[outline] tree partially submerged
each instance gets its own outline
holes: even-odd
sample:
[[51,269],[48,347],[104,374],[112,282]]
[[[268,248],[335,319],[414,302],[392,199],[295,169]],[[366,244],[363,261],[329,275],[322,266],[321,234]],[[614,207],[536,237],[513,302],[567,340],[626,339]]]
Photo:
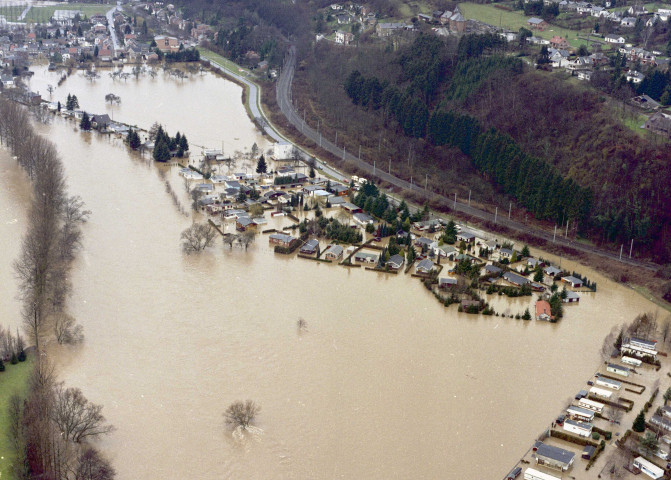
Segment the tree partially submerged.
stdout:
[[224,417],[226,422],[230,427],[235,429],[237,428],[248,429],[255,418],[259,413],[262,408],[252,400],[247,400],[245,401],[236,401],[229,406],[224,413]]
[[81,443],[83,439],[93,438],[109,433],[114,430],[113,426],[106,423],[105,417],[101,414],[103,406],[89,402],[79,388],[65,388],[61,382],[54,387],[54,404],[52,414],[52,419],[58,427],[65,438],[76,443]]
[[216,237],[217,231],[208,223],[195,223],[181,233],[182,246],[183,250],[187,254],[199,252],[211,245]]

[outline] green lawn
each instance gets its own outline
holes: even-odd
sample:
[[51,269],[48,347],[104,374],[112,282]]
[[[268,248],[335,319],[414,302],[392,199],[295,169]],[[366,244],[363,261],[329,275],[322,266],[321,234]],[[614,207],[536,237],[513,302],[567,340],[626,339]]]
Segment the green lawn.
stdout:
[[226,58],[210,50],[201,47],[197,47],[198,51],[199,51],[202,58],[210,60],[217,63],[222,66],[235,72],[239,74],[252,74],[249,70],[242,67],[238,65]]
[[[112,8],[113,4],[92,4],[70,3],[63,3],[54,5],[35,7],[31,8],[23,21],[30,23],[47,23],[52,16],[55,10],[79,10],[87,17],[97,14],[104,14]],[[0,15],[5,15],[8,21],[15,21],[25,8],[25,5],[16,5],[14,6],[8,6],[0,7]]]
[[[501,26],[516,32],[522,27],[528,28],[527,22],[530,17],[526,17],[522,11],[506,11],[489,4],[460,3],[459,9],[466,19],[475,19],[496,26]],[[583,30],[579,31],[566,29],[558,26],[551,25],[544,31],[533,31],[534,35],[548,40],[557,35],[566,39],[572,47],[578,48],[581,44],[585,44],[587,41],[577,38],[578,33],[587,34],[589,30]]]
[[6,364],[6,371],[0,373],[0,479],[5,480],[10,478],[10,461],[12,458],[12,453],[7,436],[8,424],[8,418],[7,411],[10,397],[15,394],[25,395],[27,386],[27,379],[32,366],[32,360],[30,357],[26,362],[15,364],[17,365]]
[[[625,115],[625,119],[621,119],[622,123],[637,134],[641,136],[645,135],[647,131],[640,127],[645,123],[648,117],[646,115],[639,113],[634,114],[636,115]],[[631,108],[631,106],[628,107]]]

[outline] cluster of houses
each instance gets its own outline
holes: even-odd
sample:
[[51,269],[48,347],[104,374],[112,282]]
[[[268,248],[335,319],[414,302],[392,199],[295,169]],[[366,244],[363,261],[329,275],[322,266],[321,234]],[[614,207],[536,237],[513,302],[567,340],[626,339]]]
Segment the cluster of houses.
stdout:
[[[619,395],[629,383],[627,379],[633,372],[630,368],[616,363],[608,363],[603,374],[597,373],[593,379],[587,382],[590,389],[581,390],[575,395],[575,399],[553,423],[549,438],[534,443],[528,457],[535,465],[527,467],[524,473],[524,479],[535,480],[558,480],[575,465],[578,454],[576,450],[581,447],[580,458],[593,461],[599,452],[593,439],[603,434],[605,430],[595,427],[597,421],[607,422],[610,414],[606,407],[614,408],[622,401],[631,402],[631,400],[620,400]],[[621,363],[636,367],[642,366],[642,357],[649,361],[657,357],[657,341],[632,337],[625,341],[616,356],[621,355]],[[635,474],[642,473],[655,480],[666,477],[665,470],[644,456],[635,454],[630,461],[629,471]],[[664,406],[657,409],[657,413],[652,416],[650,423],[663,431],[671,433],[671,407]],[[668,459],[668,453],[659,447],[653,455],[665,461]],[[516,467],[506,478],[512,480],[521,474],[523,467]],[[563,447],[575,443],[576,449],[572,450]],[[671,445],[671,437],[664,436],[663,440]],[[563,442],[555,442],[553,437],[560,437]],[[617,376],[623,377],[623,381],[615,380]],[[554,431],[564,432],[554,435]]]
[[[0,24],[0,68],[19,71],[30,65],[35,59],[47,59],[55,69],[59,64],[77,66],[91,61],[100,62],[129,62],[133,63],[158,61],[157,49],[164,53],[175,52],[182,46],[186,47],[196,45],[201,41],[214,36],[211,27],[198,21],[186,22],[172,5],[164,6],[161,2],[136,4],[136,8],[143,9],[148,13],[153,15],[164,25],[171,25],[183,30],[183,36],[177,37],[158,34],[154,39],[156,47],[150,43],[151,39],[146,37],[128,16],[119,11],[114,12],[111,26],[106,15],[98,14],[87,17],[79,9],[56,9],[47,24],[17,23]],[[110,32],[112,28],[120,32],[116,46]],[[7,78],[2,84],[7,85]]]

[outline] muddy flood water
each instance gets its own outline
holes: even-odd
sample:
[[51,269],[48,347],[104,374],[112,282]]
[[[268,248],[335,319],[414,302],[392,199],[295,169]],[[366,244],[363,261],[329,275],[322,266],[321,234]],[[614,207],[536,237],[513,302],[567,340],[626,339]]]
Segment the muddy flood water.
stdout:
[[[70,193],[80,195],[93,213],[84,228],[83,247],[73,269],[70,310],[84,327],[86,341],[79,348],[52,348],[48,354],[57,360],[62,381],[80,387],[91,401],[104,405],[104,414],[117,430],[97,443],[114,464],[120,480],[179,479],[364,479],[419,478],[430,479],[501,478],[598,366],[601,341],[613,326],[657,307],[640,296],[578,265],[574,268],[599,283],[598,294],[583,294],[579,306],[569,306],[560,324],[468,315],[444,307],[411,275],[394,276],[275,255],[262,234],[247,251],[218,244],[201,255],[186,256],[180,251],[179,233],[193,221],[176,210],[155,164],[129,152],[121,142],[95,133],[81,133],[69,122],[58,118],[51,125],[38,128],[56,143],[65,163]],[[83,109],[96,113],[114,112],[114,116],[146,128],[157,119],[173,134],[181,130],[193,144],[239,149],[264,142],[244,112],[240,87],[208,74],[181,81],[162,77],[113,82],[105,73],[92,84],[77,72],[53,93],[56,100],[75,92]],[[30,189],[14,161],[4,152],[0,153],[0,278],[4,292],[16,292],[10,264],[18,252]],[[253,398],[263,408],[255,423],[259,431],[235,441],[221,416],[232,400]],[[3,324],[18,325],[19,304],[11,295],[0,307]],[[494,299],[496,311],[521,312],[531,299]],[[32,88],[46,93],[46,84],[56,85],[58,77],[38,68]],[[177,167],[163,169],[167,179],[185,197]],[[121,95],[120,106],[105,106],[104,94]],[[307,332],[298,332],[295,324],[300,316],[308,322]]]

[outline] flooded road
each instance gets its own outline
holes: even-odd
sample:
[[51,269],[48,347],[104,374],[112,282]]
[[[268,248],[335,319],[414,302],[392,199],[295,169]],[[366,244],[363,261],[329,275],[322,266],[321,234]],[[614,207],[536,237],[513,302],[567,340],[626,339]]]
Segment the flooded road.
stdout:
[[[574,268],[598,283],[599,293],[582,295],[580,305],[567,307],[564,320],[557,324],[461,314],[441,306],[419,282],[408,275],[394,276],[275,255],[262,234],[247,252],[220,244],[201,255],[183,256],[178,235],[192,222],[174,207],[156,165],[129,152],[120,141],[76,130],[73,123],[58,119],[41,129],[56,143],[64,161],[71,194],[80,194],[93,214],[84,228],[83,248],[73,268],[71,311],[84,327],[86,342],[76,349],[54,349],[63,381],[80,387],[91,401],[105,405],[104,414],[118,429],[98,444],[114,463],[119,479],[276,479],[501,478],[597,367],[601,342],[611,327],[657,307],[634,293],[579,266]],[[171,132],[184,131],[191,142],[211,145],[219,141],[238,149],[262,142],[240,104],[240,88],[208,75],[184,81],[145,78],[112,92],[123,98],[114,115],[147,127],[157,119]],[[23,230],[29,188],[14,161],[0,154],[0,240],[5,254],[0,265],[1,284],[14,287],[10,266]],[[263,431],[236,442],[226,428],[221,414],[232,401],[250,398],[262,405],[256,424]],[[53,96],[76,93],[83,108],[104,108],[104,96],[116,84],[103,77],[92,86],[84,78],[70,77]],[[531,299],[492,299],[497,311],[522,312]],[[17,323],[18,302],[11,300],[2,304],[3,323]],[[182,186],[175,167],[166,174],[176,191]],[[188,111],[175,107],[177,96],[193,99]],[[299,333],[295,324],[300,316],[308,322],[307,332]],[[52,83],[38,72],[32,82]]]

